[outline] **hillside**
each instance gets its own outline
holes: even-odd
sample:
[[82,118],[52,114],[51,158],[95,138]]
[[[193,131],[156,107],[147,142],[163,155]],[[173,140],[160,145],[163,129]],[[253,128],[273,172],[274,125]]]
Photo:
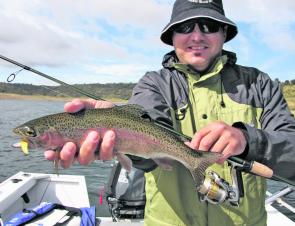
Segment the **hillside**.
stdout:
[[[54,97],[86,97],[80,94],[69,88],[64,86],[42,86],[29,84],[7,83],[0,82],[0,93],[7,93],[23,95],[47,96]],[[81,84],[73,85],[76,87],[103,99],[117,99],[128,100],[131,95],[133,87],[136,85],[132,83],[111,83],[109,84]]]

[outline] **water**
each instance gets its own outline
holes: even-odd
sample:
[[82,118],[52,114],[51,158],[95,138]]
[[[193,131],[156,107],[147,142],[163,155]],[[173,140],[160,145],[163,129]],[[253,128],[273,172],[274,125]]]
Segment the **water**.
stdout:
[[[12,131],[13,128],[29,120],[42,116],[63,111],[64,102],[58,101],[34,100],[0,100],[0,170],[0,182],[1,182],[19,171],[45,173],[55,173],[52,162],[46,161],[41,150],[34,150],[30,152],[30,155],[26,156],[18,149],[12,147],[12,144],[19,142],[18,138]],[[97,209],[97,214],[100,216],[109,216],[108,208],[106,204],[98,205],[99,199],[98,195],[100,190],[107,182],[112,165],[112,162],[104,163],[100,161],[97,161],[87,166],[82,166],[77,163],[69,169],[60,169],[60,174],[72,174],[85,175],[89,197],[91,205],[96,205]]]
[[[63,111],[64,102],[60,101],[32,100],[0,100],[0,170],[0,182],[6,179],[19,171],[46,173],[54,173],[54,169],[51,162],[45,160],[41,151],[32,151],[29,156],[24,156],[22,152],[12,147],[12,144],[18,142],[17,136],[12,133],[13,128],[29,120],[42,116]],[[61,169],[60,174],[76,174],[85,176],[91,205],[95,205],[97,208],[97,214],[100,216],[109,216],[108,208],[106,204],[100,205],[98,203],[100,189],[107,183],[112,166],[112,162],[106,163],[97,161],[87,166],[83,166],[76,164],[70,168],[65,170]],[[281,189],[287,185],[284,183],[273,181],[268,181],[268,190],[273,193]],[[294,192],[284,198],[295,208],[295,194]],[[295,220],[295,216],[290,214],[289,217]]]

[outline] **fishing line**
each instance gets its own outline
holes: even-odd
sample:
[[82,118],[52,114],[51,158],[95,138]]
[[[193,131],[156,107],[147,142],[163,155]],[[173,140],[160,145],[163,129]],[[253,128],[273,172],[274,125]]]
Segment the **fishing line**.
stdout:
[[47,89],[60,95],[66,96],[69,97],[73,97],[65,93],[60,92],[56,90],[52,89],[47,86],[43,85],[40,85],[45,89]]
[[45,182],[47,182],[45,186],[45,188],[41,196],[39,203],[41,203],[42,202],[47,191],[49,186],[52,181],[52,180],[50,177],[49,179],[47,178],[45,179],[39,179],[41,180],[45,180]]

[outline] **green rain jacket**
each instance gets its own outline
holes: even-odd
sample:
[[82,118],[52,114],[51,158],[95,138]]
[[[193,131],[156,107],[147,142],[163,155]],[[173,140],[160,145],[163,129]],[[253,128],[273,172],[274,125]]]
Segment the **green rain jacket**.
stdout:
[[[280,85],[273,81],[264,73],[254,68],[241,66],[236,64],[236,58],[234,53],[223,51],[223,54],[207,72],[201,75],[191,67],[178,63],[174,50],[164,56],[163,67],[159,72],[148,72],[135,87],[129,103],[135,103],[143,106],[153,120],[172,126],[186,135],[191,136],[199,129],[214,121],[222,121],[241,129],[244,133],[247,140],[247,147],[242,157],[248,160],[254,160],[262,163],[272,168],[275,174],[295,181],[295,176],[293,168],[295,160],[295,121],[280,90]],[[173,171],[163,170],[159,167],[155,168],[155,164],[152,160],[134,159],[135,167],[146,170],[146,194],[145,225],[162,225],[229,226],[233,225],[262,226],[266,225],[266,213],[264,205],[266,186],[265,178],[243,173],[244,196],[240,201],[239,207],[233,207],[227,203],[216,205],[205,202],[200,202],[195,190],[194,183],[187,169],[178,162],[173,162]],[[215,164],[209,168],[216,172],[223,178],[231,183],[230,168],[226,162],[222,165]]]

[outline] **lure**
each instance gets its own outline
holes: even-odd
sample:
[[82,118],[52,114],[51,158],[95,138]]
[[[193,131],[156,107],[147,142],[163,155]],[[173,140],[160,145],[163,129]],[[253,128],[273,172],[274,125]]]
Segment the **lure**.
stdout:
[[30,154],[29,153],[29,147],[28,149],[29,145],[28,142],[24,140],[21,140],[20,145],[22,152],[26,155]]

